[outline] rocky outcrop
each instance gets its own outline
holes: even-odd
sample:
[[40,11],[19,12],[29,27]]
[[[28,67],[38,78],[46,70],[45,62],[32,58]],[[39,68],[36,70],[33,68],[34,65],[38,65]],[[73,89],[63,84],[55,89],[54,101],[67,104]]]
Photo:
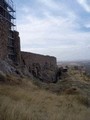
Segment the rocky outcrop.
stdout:
[[13,64],[8,63],[7,61],[1,60],[0,61],[0,76],[11,75],[13,75],[19,77],[25,77],[23,76],[31,77],[31,75],[28,70],[27,67],[23,66],[25,67],[19,66],[17,66]]
[[15,73],[16,69],[7,62],[3,60],[0,60],[0,71],[1,71],[6,74],[11,74]]

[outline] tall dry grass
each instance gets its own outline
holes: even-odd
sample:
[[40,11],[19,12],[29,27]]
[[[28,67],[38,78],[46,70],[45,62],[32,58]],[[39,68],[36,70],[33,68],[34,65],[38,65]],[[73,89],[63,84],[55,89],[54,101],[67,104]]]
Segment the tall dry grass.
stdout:
[[[33,84],[33,82],[26,80],[23,79],[21,83],[22,84],[0,84],[0,120],[90,120],[90,110],[88,101],[87,97],[84,96],[80,94],[71,95],[69,94],[62,94],[58,95],[54,93],[47,91]],[[12,78],[14,82],[14,80],[16,78]],[[9,82],[12,83],[11,81]],[[11,80],[11,78],[9,79]]]
[[80,80],[78,81],[86,82],[90,82],[90,76],[88,76],[85,72],[78,70],[76,70],[71,67],[69,70],[69,75],[71,75],[71,77],[75,77],[73,78]]

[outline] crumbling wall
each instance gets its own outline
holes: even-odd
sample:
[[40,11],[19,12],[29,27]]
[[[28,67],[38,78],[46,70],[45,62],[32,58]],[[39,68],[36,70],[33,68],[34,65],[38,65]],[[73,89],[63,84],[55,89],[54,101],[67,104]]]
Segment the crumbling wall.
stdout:
[[28,69],[31,74],[33,74],[33,76],[41,80],[41,81],[48,82],[55,82],[56,80],[56,69],[57,65],[56,67],[57,61],[56,63],[56,58],[51,56],[47,56],[36,54],[25,52],[21,52],[22,64],[26,66],[27,66]]

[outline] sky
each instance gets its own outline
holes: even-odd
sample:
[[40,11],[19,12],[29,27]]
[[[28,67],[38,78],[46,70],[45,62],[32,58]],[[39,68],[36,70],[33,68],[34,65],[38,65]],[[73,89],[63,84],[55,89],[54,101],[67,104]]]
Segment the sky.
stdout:
[[17,30],[19,31],[21,40],[21,49],[22,51],[26,51],[36,53],[47,55],[55,56],[56,57],[58,61],[85,60],[90,60],[90,0],[15,0],[16,10],[16,20]]

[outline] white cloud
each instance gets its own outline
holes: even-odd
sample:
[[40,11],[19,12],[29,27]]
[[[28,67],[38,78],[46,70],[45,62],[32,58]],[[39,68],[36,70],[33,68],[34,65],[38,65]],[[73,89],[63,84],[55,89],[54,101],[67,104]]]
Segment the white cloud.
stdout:
[[89,5],[88,0],[77,0],[80,5],[88,12],[90,12],[90,3]]
[[23,5],[22,9],[19,10],[25,13],[29,13],[30,11],[30,7],[24,6]]
[[[55,56],[60,60],[78,59],[88,58],[88,51],[90,47],[90,45],[89,47],[90,41],[89,43],[90,36],[89,32],[76,31],[81,27],[77,21],[78,18],[76,14],[65,7],[64,9],[64,5],[62,11],[64,11],[65,16],[63,15],[56,16],[51,13],[51,10],[44,9],[44,13],[43,14],[45,15],[43,19],[41,16],[41,18],[36,16],[31,13],[32,9],[24,6],[24,8],[22,8],[23,13],[22,17],[22,21],[21,18],[18,22],[18,29],[20,33],[21,40],[22,46],[22,50],[39,53],[44,54],[54,55]],[[61,4],[57,4],[53,1],[55,0],[37,0],[40,2],[50,8],[55,10],[60,8],[61,10],[62,6],[59,5]],[[26,14],[24,16],[24,13],[28,13]],[[88,44],[88,48],[87,46]],[[87,58],[86,56],[87,54]],[[81,2],[80,3],[81,5]]]
[[88,23],[86,24],[85,25],[86,28],[90,28],[90,23]]
[[[44,54],[48,54],[56,56],[59,59],[65,59],[65,56],[67,60],[68,59],[70,58],[68,57],[73,55],[72,59],[74,59],[74,56],[77,55],[77,57],[80,56],[80,50],[83,57],[82,48],[86,46],[87,47],[85,43],[89,40],[90,36],[90,34],[89,33],[85,33],[79,32],[74,31],[75,28],[77,28],[77,24],[73,23],[74,21],[70,20],[72,21],[62,18],[55,18],[51,16],[45,19],[39,20],[38,18],[31,16],[27,16],[28,19],[26,19],[26,24],[19,24],[18,26],[18,30],[19,28],[21,38],[22,46],[22,50],[34,52]],[[78,49],[81,47],[82,49]],[[36,45],[35,47],[33,46]],[[37,47],[38,46],[40,47]]]
[[62,9],[62,6],[58,5],[60,4],[55,4],[57,3],[53,0],[38,0],[38,1],[47,7],[53,9],[57,9],[58,10]]

